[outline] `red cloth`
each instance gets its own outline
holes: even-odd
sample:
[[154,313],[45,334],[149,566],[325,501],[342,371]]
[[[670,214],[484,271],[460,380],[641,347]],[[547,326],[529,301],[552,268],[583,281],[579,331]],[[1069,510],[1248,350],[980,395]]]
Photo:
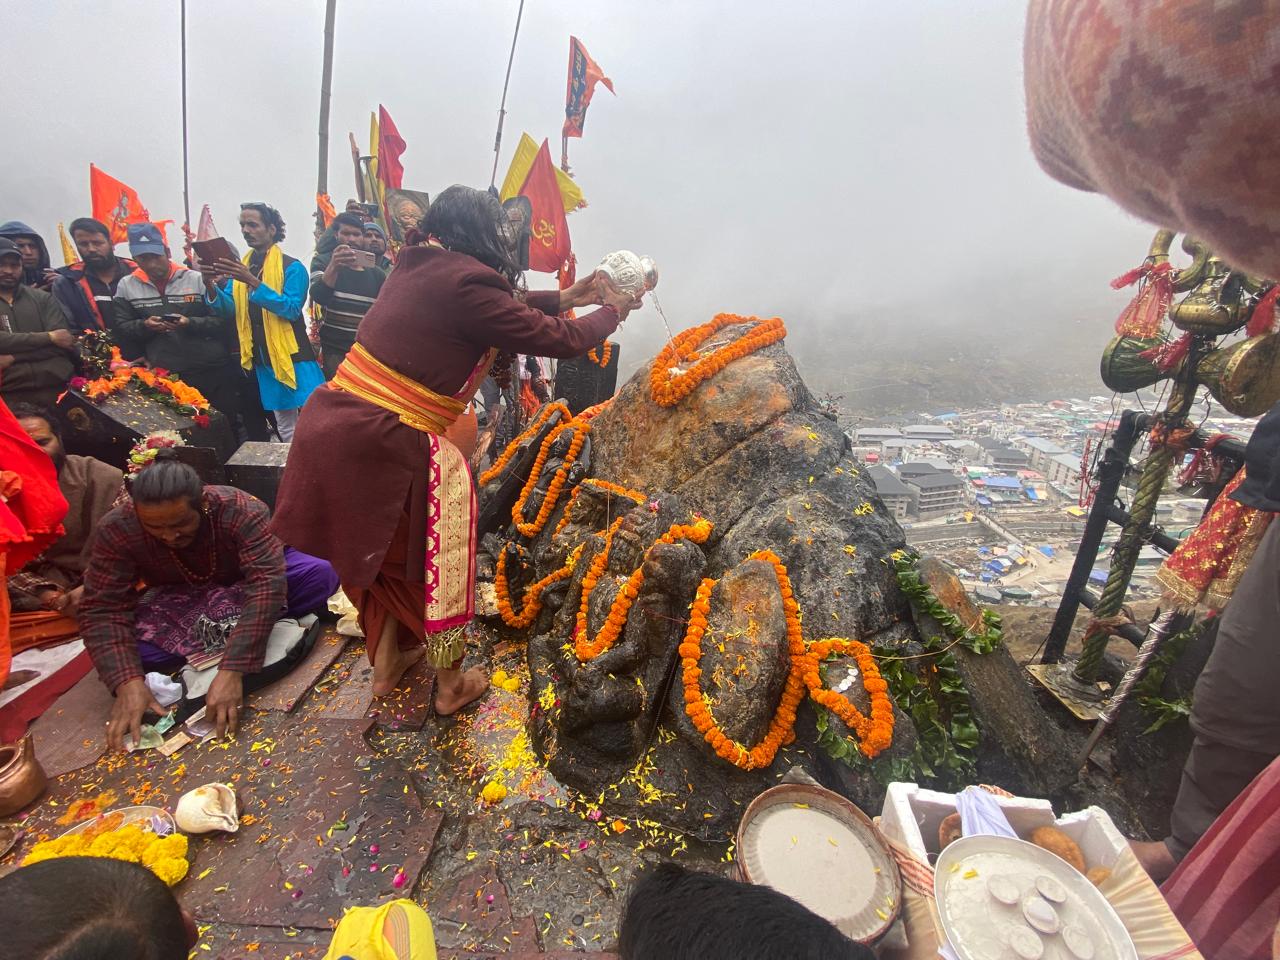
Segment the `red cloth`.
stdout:
[[[343,390],[319,389],[312,394],[299,419],[277,502],[273,531],[297,550],[331,561],[344,586],[368,587],[377,575],[406,504],[425,504],[429,436],[400,422],[396,415]],[[398,373],[441,395],[455,396],[490,349],[562,358],[581,355],[617,328],[618,313],[609,306],[570,321],[551,314],[558,309],[559,292],[530,293],[521,304],[504,278],[472,257],[431,246],[406,246],[376,301],[360,324],[357,342]],[[406,564],[406,580],[421,582],[425,550],[425,510],[414,518]]]
[[571,255],[571,243],[563,201],[548,143],[545,139],[519,192],[531,202],[531,238],[529,248],[529,270],[552,273],[559,271]]
[[129,224],[150,222],[150,215],[133,188],[110,176],[91,164],[90,169],[90,188],[92,207],[92,216],[107,226],[113,244],[124,243],[128,241],[127,228]]
[[1204,956],[1219,960],[1270,960],[1272,940],[1280,920],[1280,757],[1265,769],[1218,818],[1160,889],[1169,905]]
[[62,520],[69,508],[58,486],[55,466],[49,456],[30,439],[4,403],[0,401],[0,491],[4,499],[0,503],[0,609],[0,687],[8,677],[12,656],[9,637],[9,609],[8,590],[3,588],[3,578],[7,571],[17,571],[63,534]]
[[388,188],[398,189],[402,188],[403,168],[400,158],[407,146],[385,107],[379,104],[379,124],[377,170],[378,179]]
[[0,743],[14,743],[24,736],[30,722],[41,716],[66,692],[76,685],[92,668],[92,661],[87,651],[84,651],[54,673],[0,708]]

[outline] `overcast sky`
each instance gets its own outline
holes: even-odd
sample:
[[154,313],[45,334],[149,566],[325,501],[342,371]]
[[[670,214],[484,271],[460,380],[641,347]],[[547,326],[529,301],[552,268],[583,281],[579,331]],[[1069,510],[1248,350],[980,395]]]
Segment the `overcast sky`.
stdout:
[[[720,310],[786,317],[800,352],[821,346],[851,317],[874,328],[878,309],[919,317],[919,324],[979,323],[987,310],[1032,326],[1085,322],[1100,346],[1124,299],[1106,281],[1141,260],[1152,231],[1106,200],[1063,188],[1039,172],[1026,143],[1021,76],[1023,0],[864,2],[528,0],[514,63],[498,182],[521,131],[550,140],[557,159],[570,32],[577,35],[615,83],[617,97],[598,87],[582,140],[571,141],[569,159],[591,206],[569,217],[575,250],[584,267],[614,248],[653,255],[663,272],[658,292],[676,329],[704,321]],[[135,187],[155,218],[182,219],[178,0],[45,0],[12,5],[5,19],[10,148],[0,156],[0,219],[23,219],[44,233],[58,264],[55,223],[89,213],[89,162]],[[338,0],[330,148],[330,191],[339,207],[354,190],[347,133],[367,142],[369,111],[385,103],[407,142],[405,186],[435,193],[451,183],[488,186],[496,116],[518,0]],[[310,255],[324,0],[192,2],[188,14],[191,215],[208,201],[218,226],[234,238],[239,202],[264,199],[280,208],[288,223],[287,253]],[[634,317],[621,337],[630,366],[659,344],[659,324],[651,307]]]

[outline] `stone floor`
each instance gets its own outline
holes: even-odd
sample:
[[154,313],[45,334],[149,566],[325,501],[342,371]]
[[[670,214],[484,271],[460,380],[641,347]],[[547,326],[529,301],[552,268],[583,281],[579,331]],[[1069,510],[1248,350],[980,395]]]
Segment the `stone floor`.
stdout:
[[[549,777],[531,751],[524,730],[528,707],[521,649],[498,649],[492,666],[513,676],[512,690],[495,685],[481,703],[458,719],[435,719],[430,712],[430,680],[420,672],[394,697],[373,705],[362,644],[348,644],[311,688],[272,709],[248,709],[235,741],[192,743],[168,758],[157,753],[110,755],[57,779],[25,821],[26,837],[4,863],[13,865],[35,839],[56,836],[69,828],[75,803],[98,798],[107,809],[135,803],[172,807],[181,793],[207,782],[227,782],[237,791],[242,816],[239,833],[192,837],[190,874],[175,890],[202,928],[197,956],[275,960],[323,957],[329,932],[345,907],[410,895],[431,914],[441,959],[600,956],[614,944],[626,892],[634,872],[645,863],[676,854],[696,868],[723,869],[729,846],[691,841],[651,821],[615,819],[606,799],[574,797]],[[506,787],[506,797],[491,805],[479,797],[484,784],[492,780]]]

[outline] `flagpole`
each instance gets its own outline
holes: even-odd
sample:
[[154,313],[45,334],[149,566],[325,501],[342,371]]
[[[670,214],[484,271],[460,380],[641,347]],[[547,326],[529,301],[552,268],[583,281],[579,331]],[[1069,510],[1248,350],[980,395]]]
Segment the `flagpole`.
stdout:
[[[319,144],[317,194],[327,194],[328,154],[328,142],[333,62],[334,31],[336,11],[336,0],[327,0],[324,33],[324,48],[318,136]],[[317,201],[316,217],[318,230],[323,222],[323,218]]]
[[495,140],[493,169],[491,175],[490,188],[494,187],[496,183],[496,175],[499,161],[506,101],[509,83],[522,16],[524,0],[520,0],[516,23],[505,77]]
[[187,89],[186,0],[181,0],[180,8],[181,52],[181,96],[183,167],[183,193],[185,226],[190,229],[189,174],[188,120]]

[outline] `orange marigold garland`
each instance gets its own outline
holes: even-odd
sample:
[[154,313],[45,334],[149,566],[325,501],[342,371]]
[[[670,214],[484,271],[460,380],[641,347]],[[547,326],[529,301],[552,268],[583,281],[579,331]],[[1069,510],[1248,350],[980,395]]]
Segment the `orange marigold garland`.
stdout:
[[[615,644],[626,622],[630,608],[644,582],[643,559],[616,594],[605,622],[594,638],[589,637],[588,611],[590,596],[606,568],[613,537],[624,519],[619,517],[610,527],[605,536],[605,542],[583,578],[581,599],[577,618],[574,641],[574,652],[580,662],[587,662],[597,657]],[[672,543],[683,538],[702,545],[709,538],[712,528],[711,522],[698,518],[691,524],[674,524],[647,549],[651,550],[658,543]]]
[[[817,641],[809,646],[802,669],[803,680],[813,700],[833,713],[857,735],[861,752],[872,759],[892,744],[894,725],[893,705],[888,693],[888,684],[882,677],[869,647],[860,641],[843,638],[830,638]],[[853,656],[861,673],[863,685],[870,698],[870,716],[863,715],[842,693],[823,688],[819,668],[822,661],[832,654]]]
[[593,478],[586,478],[575,488],[571,494],[564,513],[553,531],[553,535],[560,533],[570,523],[570,515],[579,492],[583,486],[588,486],[605,491],[609,494],[630,499],[637,504],[643,503],[647,498],[645,494],[610,482]]
[[497,605],[501,618],[506,625],[515,629],[523,629],[531,625],[542,609],[541,595],[545,589],[553,584],[570,576],[583,549],[581,544],[571,555],[564,566],[532,584],[526,589],[519,614],[514,610],[509,593],[509,585],[506,573],[506,562],[508,551],[502,550],[498,560],[495,581],[495,590],[497,598]]
[[[519,532],[526,537],[536,536],[543,528],[552,513],[567,480],[568,474],[581,450],[591,428],[588,422],[576,419],[559,426],[549,433],[540,448],[529,476],[512,508],[512,518]],[[524,510],[528,497],[534,489],[548,458],[551,448],[555,441],[565,430],[573,430],[573,437],[562,464],[550,482],[536,516],[531,522],[524,519]]]
[[110,375],[90,380],[78,377],[71,380],[70,386],[81,391],[91,402],[102,403],[135,383],[144,396],[162,403],[185,415],[192,416],[199,426],[208,426],[210,403],[198,389],[178,379],[172,378],[166,370],[134,366],[123,359],[118,346],[111,346]]
[[558,403],[550,403],[545,405],[532,424],[512,441],[489,469],[481,473],[477,483],[482,486],[497,478],[515,455],[523,443],[535,436],[552,414],[558,411],[566,421],[572,416],[566,405]]
[[593,347],[587,354],[588,359],[597,365],[602,368],[607,368],[612,356],[613,344],[606,339],[603,343],[603,358],[597,354],[597,349]]
[[[887,689],[867,645],[839,638],[819,641],[807,648],[803,640],[800,613],[785,566],[771,550],[759,550],[747,558],[769,562],[774,568],[783,603],[791,665],[780,704],[762,741],[750,748],[729,738],[712,717],[709,699],[701,688],[701,655],[714,580],[703,580],[691,607],[689,630],[680,648],[686,714],[719,757],[745,770],[769,767],[781,746],[793,741],[797,709],[807,690],[814,700],[832,710],[859,735],[861,752],[872,758],[891,745],[893,729],[893,710]],[[862,672],[864,684],[871,698],[871,718],[865,717],[840,694],[822,688],[818,663],[834,652],[854,655]]]
[[[722,313],[715,316],[712,321],[681,332],[660,352],[653,362],[650,378],[652,400],[664,407],[674,406],[691,393],[699,384],[723,370],[728,364],[762,348],[783,339],[786,335],[785,325],[780,318],[762,319]],[[751,330],[735,341],[705,356],[699,354],[696,348],[719,330],[735,324],[754,324]],[[673,374],[671,368],[683,360],[692,360],[692,366],[683,373]]]

